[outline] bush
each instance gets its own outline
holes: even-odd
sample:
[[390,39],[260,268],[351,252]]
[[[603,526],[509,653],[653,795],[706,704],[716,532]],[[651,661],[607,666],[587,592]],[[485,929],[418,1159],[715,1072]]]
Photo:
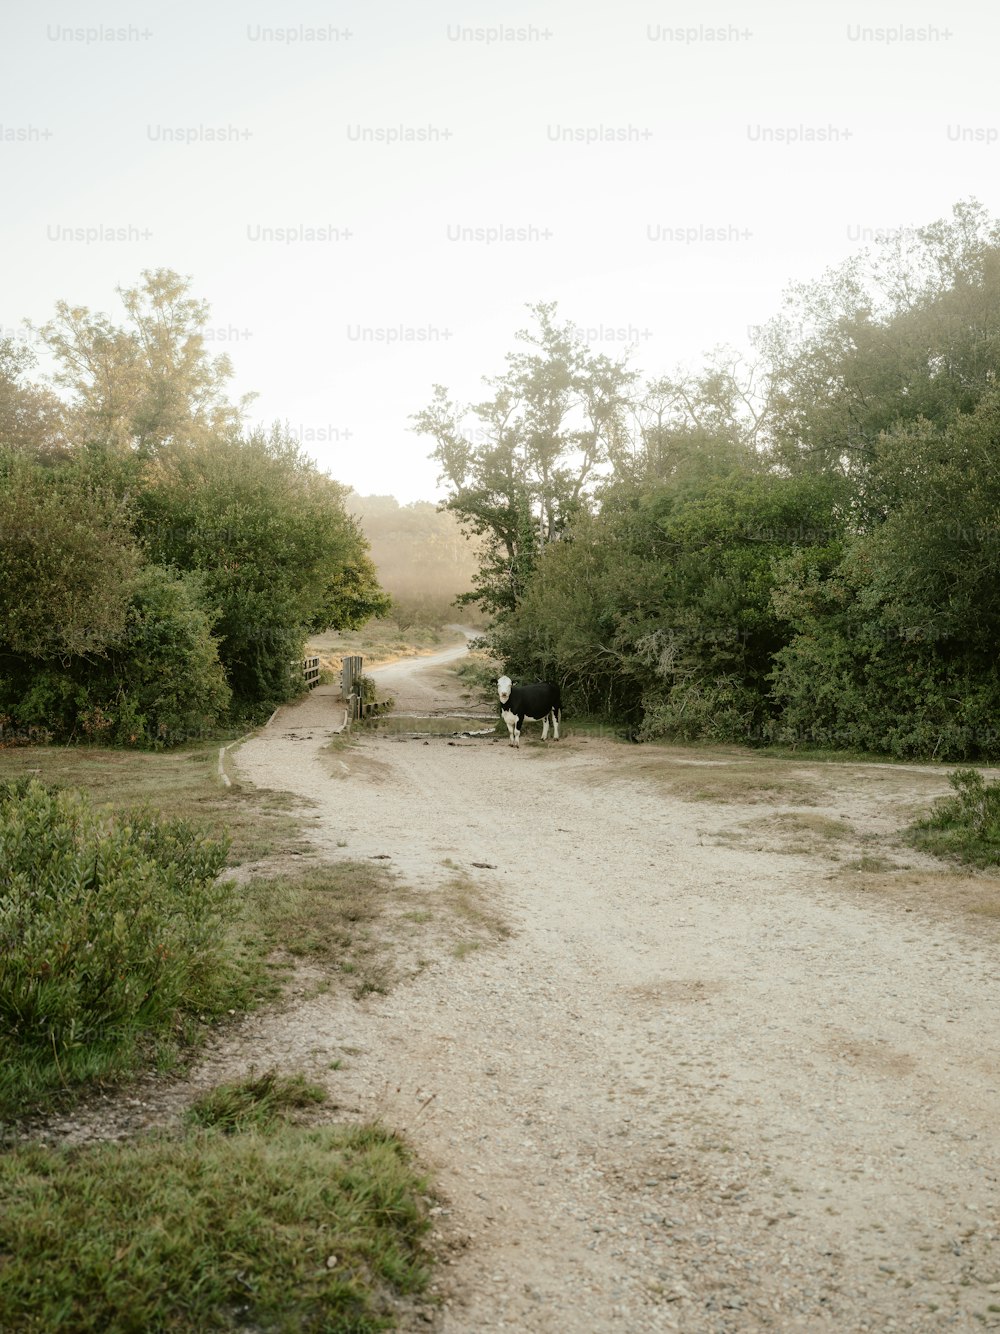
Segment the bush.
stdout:
[[182,820],[161,821],[146,811],[111,815],[93,808],[82,793],[49,789],[35,780],[0,784],[0,1069],[0,1106],[17,1102],[19,1085],[53,1087],[124,1067],[141,1038],[167,1034],[182,1013],[222,1009],[229,1000],[229,974],[221,925],[231,905],[232,883],[218,881],[228,844],[211,840]]
[[705,681],[682,681],[665,694],[651,692],[643,698],[643,721],[635,736],[638,741],[665,740],[686,743],[697,741],[720,743],[748,744],[753,740],[758,701],[754,694],[735,677],[719,677]]
[[158,566],[145,566],[136,577],[120,637],[99,656],[55,662],[10,657],[0,681],[0,708],[15,735],[42,730],[55,742],[82,740],[158,749],[213,730],[225,716],[231,697],[198,581]]
[[957,795],[939,802],[931,815],[915,823],[909,830],[911,841],[920,848],[940,856],[950,857],[982,867],[1000,865],[1000,784],[987,785],[979,771],[967,768],[954,770],[949,776],[949,782]]

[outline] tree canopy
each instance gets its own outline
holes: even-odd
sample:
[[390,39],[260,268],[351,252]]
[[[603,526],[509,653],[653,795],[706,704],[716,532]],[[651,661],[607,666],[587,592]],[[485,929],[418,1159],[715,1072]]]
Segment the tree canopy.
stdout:
[[[950,758],[1000,756],[998,653],[1000,568],[1000,225],[974,200],[957,203],[950,217],[888,236],[816,280],[790,289],[781,312],[758,330],[749,355],[716,348],[701,371],[679,370],[644,382],[622,361],[612,367],[573,345],[551,306],[533,307],[539,326],[530,355],[514,354],[490,401],[474,410],[486,429],[462,435],[463,416],[440,387],[416,426],[435,441],[451,508],[487,542],[473,594],[493,617],[488,639],[510,675],[558,680],[568,704],[617,722],[636,736],[846,746],[890,754]],[[586,419],[591,434],[575,437],[561,409],[584,400],[600,406]]]
[[56,738],[100,737],[128,744],[167,745],[236,719],[253,719],[301,690],[303,641],[310,630],[356,626],[389,608],[360,528],[343,503],[348,490],[323,473],[280,428],[248,431],[242,422],[247,399],[232,403],[225,392],[233,370],[226,358],[209,356],[203,335],[209,308],[189,294],[189,281],[167,270],[144,272],[138,286],[120,292],[125,322],[60,302],[54,319],[38,332],[56,362],[50,385],[31,382],[32,357],[8,341],[0,348],[0,728]]

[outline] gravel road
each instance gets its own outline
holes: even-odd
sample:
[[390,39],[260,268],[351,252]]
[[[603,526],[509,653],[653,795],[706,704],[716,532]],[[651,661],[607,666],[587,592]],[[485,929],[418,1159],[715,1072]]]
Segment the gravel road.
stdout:
[[[917,767],[786,764],[793,791],[695,798],[704,779],[758,761],[692,752],[647,749],[572,733],[543,747],[532,724],[517,753],[495,738],[368,736],[341,753],[339,782],[322,750],[340,716],[329,697],[316,696],[279,714],[234,756],[240,778],[308,798],[308,829],[319,853],[331,859],[383,856],[417,895],[461,871],[507,921],[513,934],[489,949],[437,959],[395,992],[358,1003],[332,993],[253,1021],[243,1036],[258,1068],[274,1063],[325,1077],[341,1106],[404,1130],[440,1183],[437,1242],[445,1257],[435,1291],[444,1304],[403,1313],[403,1328],[467,1334],[504,1330],[531,1332],[977,1329],[1000,1326],[999,1174],[1000,980],[995,880],[961,881],[965,894],[982,892],[984,912],[959,912],[953,875],[901,848],[892,832],[946,788],[944,773]],[[467,712],[442,656],[381,669],[403,709]],[[848,871],[844,858],[859,847],[892,860],[895,878]],[[331,1058],[348,1050],[345,1068],[330,1073]]]

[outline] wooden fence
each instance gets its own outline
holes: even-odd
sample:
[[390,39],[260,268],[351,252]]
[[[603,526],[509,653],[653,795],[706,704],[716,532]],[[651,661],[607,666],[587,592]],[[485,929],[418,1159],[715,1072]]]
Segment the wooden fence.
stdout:
[[305,682],[310,690],[319,684],[320,674],[320,661],[318,656],[306,657],[303,661],[303,671]]

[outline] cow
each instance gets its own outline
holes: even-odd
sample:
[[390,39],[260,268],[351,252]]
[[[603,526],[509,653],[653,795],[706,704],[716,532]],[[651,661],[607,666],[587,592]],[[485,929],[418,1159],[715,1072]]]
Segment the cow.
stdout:
[[554,739],[559,740],[559,724],[561,720],[561,702],[559,686],[546,683],[537,683],[514,687],[509,677],[503,676],[498,679],[498,692],[501,703],[501,713],[509,732],[509,745],[517,747],[525,720],[543,722],[542,741],[547,740],[550,718],[554,729]]

